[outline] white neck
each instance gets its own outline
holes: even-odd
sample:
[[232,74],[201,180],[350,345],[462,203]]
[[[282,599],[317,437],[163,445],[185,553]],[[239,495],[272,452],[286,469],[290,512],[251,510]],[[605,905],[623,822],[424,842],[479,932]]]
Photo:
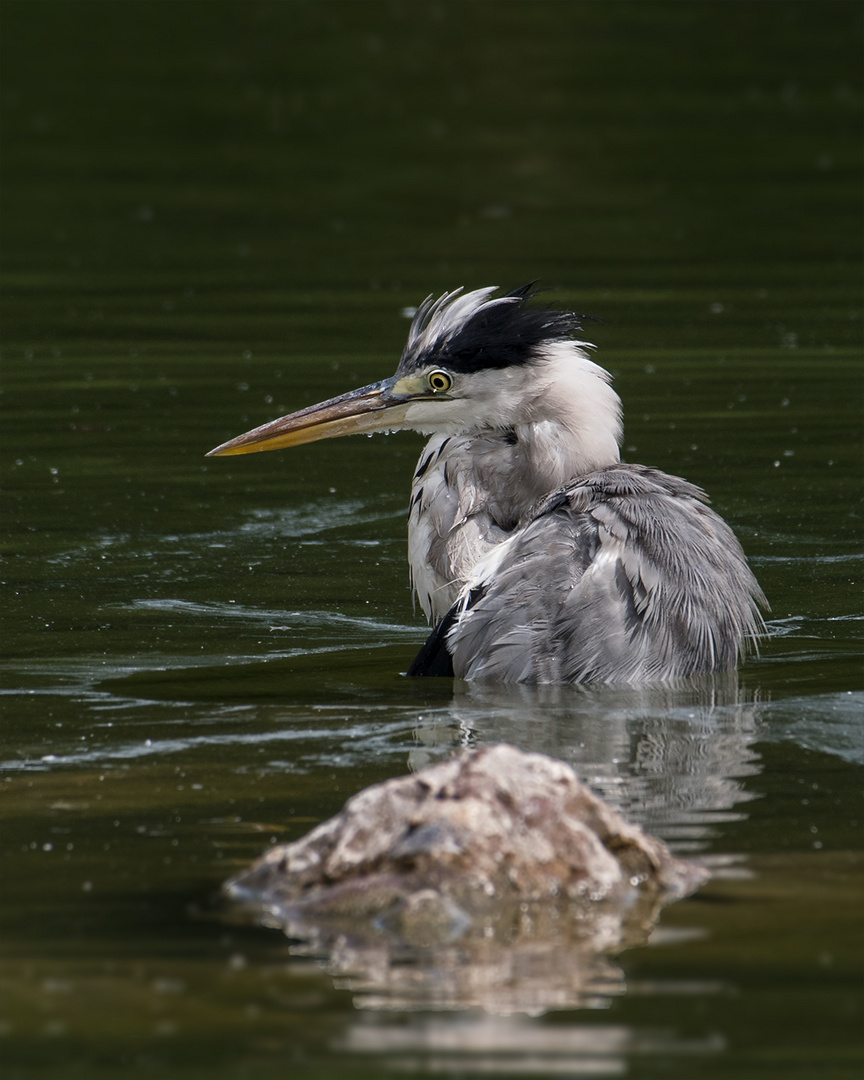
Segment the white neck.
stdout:
[[[539,499],[577,477],[620,460],[619,447],[622,435],[621,402],[609,383],[610,375],[589,359],[586,352],[575,343],[565,342],[550,345],[542,362],[506,373],[506,387],[502,387],[502,372],[489,372],[491,414],[475,408],[473,429],[465,432],[463,468],[475,470],[479,488],[484,488],[509,518],[521,519]],[[502,429],[511,429],[516,438],[512,445],[501,446]],[[484,437],[496,437],[489,451]],[[473,400],[484,400],[481,392]]]
[[517,432],[529,446],[539,475],[547,475],[546,458],[553,457],[554,482],[550,486],[549,491],[575,477],[620,461],[619,449],[622,436],[621,401],[610,385],[610,374],[589,359],[583,347],[564,341],[547,348],[547,359],[533,369],[535,387],[527,412],[527,423],[515,424]]
[[[437,430],[422,453],[412,489],[412,510],[409,520],[409,556],[415,588],[426,614],[439,619],[447,610],[478,560],[527,519],[539,501],[575,478],[619,461],[621,430],[621,403],[609,384],[609,376],[572,343],[560,343],[550,347],[541,363],[503,372],[497,370],[473,376],[472,397],[466,403],[465,422],[459,423],[458,409],[448,408],[448,424],[416,421],[417,429]],[[485,393],[480,379],[488,379],[489,391]]]

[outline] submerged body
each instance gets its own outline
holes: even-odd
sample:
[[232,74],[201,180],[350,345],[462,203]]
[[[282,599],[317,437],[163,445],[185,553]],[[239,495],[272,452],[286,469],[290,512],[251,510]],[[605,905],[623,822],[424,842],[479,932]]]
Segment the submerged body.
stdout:
[[248,453],[361,431],[409,428],[431,435],[415,471],[409,514],[409,564],[418,601],[435,628],[408,673],[446,676],[503,682],[659,682],[733,669],[747,641],[755,641],[762,624],[758,606],[765,601],[733,533],[694,485],[651,468],[620,463],[621,406],[605,371],[592,362],[575,336],[576,316],[526,307],[528,288],[492,300],[492,288],[427,300],[415,318],[396,376],[268,424],[217,448],[212,454]]

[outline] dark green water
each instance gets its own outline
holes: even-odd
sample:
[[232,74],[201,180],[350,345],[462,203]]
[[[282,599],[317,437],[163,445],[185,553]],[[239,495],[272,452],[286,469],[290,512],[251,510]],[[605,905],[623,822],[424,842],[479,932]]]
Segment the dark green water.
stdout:
[[[849,3],[6,3],[3,7],[3,750],[3,1069],[6,1080],[145,1076],[234,1078],[447,1075],[818,1078],[858,1076],[861,1064],[862,771],[860,417],[860,5]],[[555,300],[603,319],[587,329],[626,404],[626,455],[701,483],[739,534],[772,605],[764,650],[721,692],[494,691],[401,677],[425,631],[411,604],[405,560],[405,507],[419,436],[355,439],[248,458],[204,461],[206,449],[268,418],[393,372],[407,328],[400,309],[447,287],[515,284],[538,277],[556,288]],[[427,957],[397,966],[360,952],[311,956],[276,932],[230,924],[209,903],[220,883],[276,839],[297,838],[364,786],[449,754],[456,745],[503,739],[571,760],[596,787],[680,851],[705,857],[717,874],[696,897],[668,908],[648,946],[610,957],[603,979],[582,987],[576,972],[446,967]]]

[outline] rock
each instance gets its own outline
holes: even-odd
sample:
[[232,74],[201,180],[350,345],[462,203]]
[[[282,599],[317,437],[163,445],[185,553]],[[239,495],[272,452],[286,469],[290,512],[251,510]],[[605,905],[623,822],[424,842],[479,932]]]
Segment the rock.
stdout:
[[[485,936],[513,927],[513,912],[534,904],[531,933],[551,919],[558,934],[562,905],[571,919],[579,913],[575,933],[583,941],[599,933],[595,948],[621,948],[629,937],[643,938],[662,904],[692,892],[708,875],[703,869],[673,857],[665,845],[625,819],[599,797],[562,761],[498,744],[470,752],[417,773],[372,786],[350,799],[340,813],[298,841],[273,847],[250,868],[224,885],[227,897],[253,907],[270,925],[327,924],[357,934],[364,925],[376,934],[393,934],[420,947],[450,941],[484,928]],[[542,905],[551,903],[558,915],[543,914]]]

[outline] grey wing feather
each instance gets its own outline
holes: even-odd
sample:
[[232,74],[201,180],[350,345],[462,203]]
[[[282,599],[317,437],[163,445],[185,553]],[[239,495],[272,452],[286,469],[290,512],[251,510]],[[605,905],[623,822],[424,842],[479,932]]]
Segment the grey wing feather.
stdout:
[[585,476],[543,501],[530,522],[481,561],[460,599],[462,610],[446,638],[455,674],[461,678],[505,682],[655,682],[732,669],[747,641],[755,641],[763,625],[758,606],[766,603],[732,530],[705,503],[702,491],[682,480],[642,466],[618,465]]

